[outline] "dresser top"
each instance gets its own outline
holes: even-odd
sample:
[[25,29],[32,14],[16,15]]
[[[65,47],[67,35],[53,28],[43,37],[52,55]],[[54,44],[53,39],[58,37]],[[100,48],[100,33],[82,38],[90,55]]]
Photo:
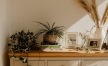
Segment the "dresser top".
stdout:
[[[108,52],[98,51],[76,51],[69,49],[64,49],[66,50],[58,49],[60,50],[56,49],[54,50],[50,50],[36,51],[30,51],[29,50],[28,55],[25,53],[15,53],[16,56],[22,56],[26,57],[24,56],[33,57],[69,57],[80,58],[84,57],[83,58],[89,57],[90,59],[90,57],[101,58],[106,57],[104,58],[108,57]],[[12,53],[8,53],[11,58],[14,54]]]

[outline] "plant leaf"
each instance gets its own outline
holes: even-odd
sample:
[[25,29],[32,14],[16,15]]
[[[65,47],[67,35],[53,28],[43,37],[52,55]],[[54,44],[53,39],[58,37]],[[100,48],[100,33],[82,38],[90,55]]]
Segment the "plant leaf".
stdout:
[[49,29],[50,31],[50,26],[48,22],[47,23]]
[[55,22],[54,22],[51,29],[54,28]]
[[47,29],[50,30],[49,26],[46,24],[40,23],[42,22],[36,22],[42,25]]

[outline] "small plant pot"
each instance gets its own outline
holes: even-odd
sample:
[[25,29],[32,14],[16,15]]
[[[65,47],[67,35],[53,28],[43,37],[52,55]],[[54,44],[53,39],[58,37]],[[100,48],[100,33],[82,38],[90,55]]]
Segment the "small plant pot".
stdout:
[[43,40],[43,44],[52,45],[57,45],[58,43],[59,37],[56,35],[44,35]]

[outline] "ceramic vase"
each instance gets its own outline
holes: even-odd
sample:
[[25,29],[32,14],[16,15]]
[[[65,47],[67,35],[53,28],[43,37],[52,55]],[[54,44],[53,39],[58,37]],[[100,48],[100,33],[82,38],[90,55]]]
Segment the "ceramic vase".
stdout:
[[98,29],[97,27],[94,35],[94,38],[99,39],[101,39],[101,41],[99,42],[100,46],[99,44],[99,48],[101,51],[101,47],[105,38],[106,33],[104,29],[102,28],[104,27],[99,27]]

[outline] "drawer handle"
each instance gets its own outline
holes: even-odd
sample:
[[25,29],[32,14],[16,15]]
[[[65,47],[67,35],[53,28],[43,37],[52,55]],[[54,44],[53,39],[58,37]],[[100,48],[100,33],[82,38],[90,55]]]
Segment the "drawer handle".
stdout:
[[30,66],[32,65],[28,65],[26,66]]

